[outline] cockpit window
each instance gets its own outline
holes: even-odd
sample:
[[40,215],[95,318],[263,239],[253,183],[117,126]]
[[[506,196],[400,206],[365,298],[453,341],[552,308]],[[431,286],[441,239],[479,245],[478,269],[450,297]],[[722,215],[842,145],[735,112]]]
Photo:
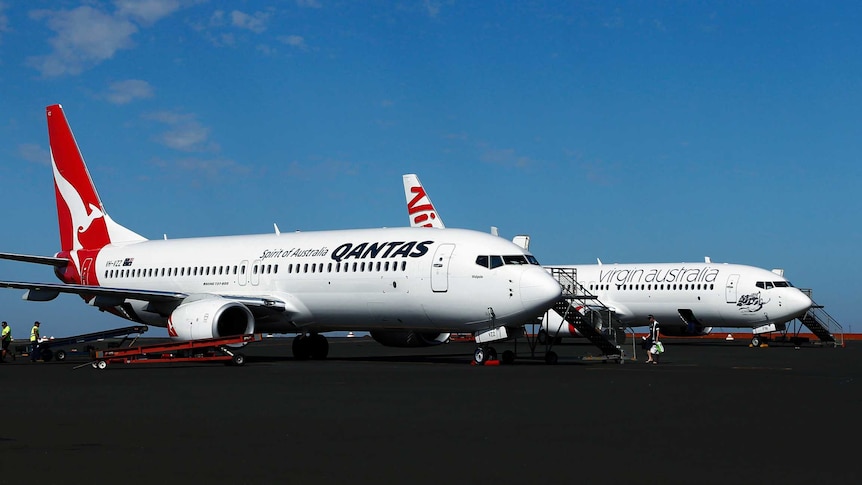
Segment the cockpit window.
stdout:
[[503,258],[505,264],[516,264],[518,265],[529,264],[525,256],[523,255],[504,255]]
[[792,287],[791,283],[787,281],[776,281],[774,282],[768,281],[764,282],[756,282],[756,287],[764,289],[769,289],[783,287]]
[[534,256],[527,254],[520,254],[516,255],[505,255],[501,256],[497,255],[483,255],[477,256],[475,263],[480,266],[492,269],[505,265],[539,265],[538,261]]

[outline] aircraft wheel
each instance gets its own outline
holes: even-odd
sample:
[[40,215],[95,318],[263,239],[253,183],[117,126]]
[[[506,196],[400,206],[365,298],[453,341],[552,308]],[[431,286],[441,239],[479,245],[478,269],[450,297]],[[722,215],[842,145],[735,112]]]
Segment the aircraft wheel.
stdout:
[[41,359],[45,362],[49,362],[53,357],[53,351],[50,351],[52,350],[46,348],[41,350]]
[[488,346],[487,351],[487,360],[497,360],[498,355],[496,349],[493,347]]
[[509,350],[507,350],[502,353],[502,362],[504,365],[508,365],[514,363],[515,359],[515,355],[513,351]]
[[553,365],[557,364],[558,362],[558,356],[555,351],[550,351],[545,354],[545,360],[546,364]]
[[244,365],[245,361],[245,357],[244,354],[238,352],[233,354],[231,361],[233,365],[240,366]]
[[97,369],[103,370],[104,369],[107,367],[107,362],[103,360],[98,360],[95,365]]
[[309,336],[310,349],[309,350],[310,357],[315,360],[323,360],[327,358],[328,354],[329,346],[327,338],[323,335],[316,334]]
[[762,339],[758,336],[754,336],[751,340],[751,345],[755,347],[759,347],[762,343]]
[[66,356],[66,352],[64,350],[60,350],[56,352],[56,358],[58,361],[62,361],[65,360]]
[[474,362],[479,365],[483,365],[488,360],[488,355],[485,348],[479,346],[474,353]]
[[293,354],[295,359],[300,360],[307,360],[311,357],[309,337],[302,335],[297,335],[293,340],[292,344],[292,348]]

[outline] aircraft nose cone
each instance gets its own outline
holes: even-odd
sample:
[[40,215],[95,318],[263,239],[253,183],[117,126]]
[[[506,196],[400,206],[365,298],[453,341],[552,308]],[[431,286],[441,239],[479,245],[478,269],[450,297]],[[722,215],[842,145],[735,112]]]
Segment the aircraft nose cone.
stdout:
[[560,283],[555,279],[542,267],[537,266],[526,269],[521,277],[520,284],[520,289],[521,299],[525,309],[544,311],[551,307],[553,303],[560,299],[562,295],[562,289]]
[[787,307],[797,319],[801,317],[812,307],[814,303],[811,298],[801,291],[797,291],[787,303]]

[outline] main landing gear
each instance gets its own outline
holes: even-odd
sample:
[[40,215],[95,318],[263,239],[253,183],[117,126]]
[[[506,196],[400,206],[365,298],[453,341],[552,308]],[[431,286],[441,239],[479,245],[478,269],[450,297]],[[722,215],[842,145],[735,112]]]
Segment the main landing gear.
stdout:
[[[474,363],[478,365],[483,365],[487,362],[497,360],[498,355],[496,349],[491,346],[480,345],[474,352]],[[515,354],[512,350],[507,350],[502,353],[501,363],[506,364],[512,364],[515,359]]]
[[292,349],[294,356],[297,360],[324,360],[328,355],[329,346],[328,341],[325,336],[316,333],[312,333],[307,335],[299,334],[293,339]]

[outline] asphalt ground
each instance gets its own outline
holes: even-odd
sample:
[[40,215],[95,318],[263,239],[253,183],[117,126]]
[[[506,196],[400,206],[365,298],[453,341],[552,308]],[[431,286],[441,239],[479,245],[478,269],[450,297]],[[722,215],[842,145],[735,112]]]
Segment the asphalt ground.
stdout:
[[148,483],[447,484],[457,483],[750,484],[859,483],[862,377],[862,342],[848,342],[846,347],[792,346],[750,348],[743,341],[666,342],[667,351],[657,366],[630,359],[621,364],[581,359],[595,351],[584,342],[557,346],[559,365],[528,359],[528,345],[518,344],[519,360],[508,366],[470,366],[473,343],[453,343],[425,349],[391,349],[365,339],[330,339],[330,358],[324,361],[296,361],[290,358],[290,339],[269,339],[246,346],[247,363],[239,368],[218,363],[113,364],[101,371],[88,366],[86,357],[72,357],[63,362],[31,363],[25,357],[0,365],[2,392],[0,399],[0,484]]

